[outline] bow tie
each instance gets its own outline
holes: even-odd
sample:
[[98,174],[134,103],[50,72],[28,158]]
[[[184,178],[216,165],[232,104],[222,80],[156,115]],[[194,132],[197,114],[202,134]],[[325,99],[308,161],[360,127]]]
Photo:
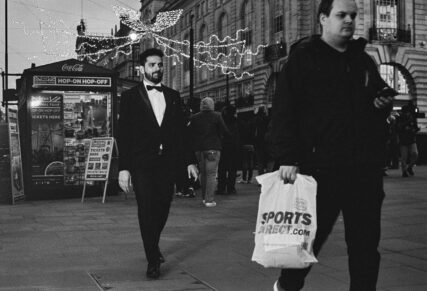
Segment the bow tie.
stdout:
[[147,85],[146,87],[148,91],[153,90],[151,89],[156,89],[157,91],[162,92],[163,90],[164,89],[160,86],[155,86]]

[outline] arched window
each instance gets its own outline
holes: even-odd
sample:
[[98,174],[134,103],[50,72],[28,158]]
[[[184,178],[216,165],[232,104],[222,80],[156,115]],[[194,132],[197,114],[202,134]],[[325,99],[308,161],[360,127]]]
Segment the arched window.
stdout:
[[395,66],[387,64],[381,64],[380,67],[380,73],[382,78],[386,81],[389,86],[393,88],[401,94],[409,94],[409,91],[407,81],[400,70]]
[[222,39],[226,36],[228,31],[227,32],[228,22],[227,15],[224,11],[220,16],[219,18],[218,27],[218,35],[220,39]]
[[[241,28],[244,29],[248,29],[242,33],[241,36],[242,40],[245,40],[246,49],[250,51],[251,51],[252,47],[252,28],[253,20],[252,16],[253,14],[252,1],[250,0],[245,0],[243,3],[241,13]],[[250,54],[246,54],[244,55],[243,64],[244,66],[248,66],[252,65],[252,55]]]

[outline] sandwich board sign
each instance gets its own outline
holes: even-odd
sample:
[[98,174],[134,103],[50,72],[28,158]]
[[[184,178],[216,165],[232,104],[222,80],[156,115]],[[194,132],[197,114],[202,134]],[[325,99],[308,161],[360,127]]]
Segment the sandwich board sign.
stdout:
[[18,113],[16,109],[8,108],[8,119],[9,133],[10,155],[11,179],[12,205],[17,201],[25,199],[24,192],[24,188],[22,167],[21,152],[19,134]]
[[113,137],[100,137],[98,138],[92,138],[87,159],[84,178],[84,184],[82,196],[82,203],[84,199],[87,181],[105,181],[102,203],[105,203],[106,191],[108,183],[113,150],[114,147],[118,153],[116,141]]

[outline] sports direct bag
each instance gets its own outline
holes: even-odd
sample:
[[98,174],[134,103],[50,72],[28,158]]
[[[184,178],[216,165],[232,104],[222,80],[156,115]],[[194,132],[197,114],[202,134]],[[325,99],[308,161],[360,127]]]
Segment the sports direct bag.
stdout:
[[257,181],[262,185],[261,190],[255,236],[255,246],[252,259],[265,267],[288,268],[305,268],[317,262],[312,251],[312,247],[316,232],[317,225],[316,216],[316,196],[317,184],[313,177],[298,174],[294,184],[286,184],[280,179],[278,171],[256,177]]

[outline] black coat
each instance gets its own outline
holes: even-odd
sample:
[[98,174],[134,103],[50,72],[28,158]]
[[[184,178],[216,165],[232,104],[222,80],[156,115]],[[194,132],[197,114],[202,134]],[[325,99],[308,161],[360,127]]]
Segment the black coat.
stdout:
[[[166,104],[166,108],[161,126],[159,126],[154,113],[145,88],[144,84],[142,83],[122,93],[121,99],[118,137],[119,159],[119,170],[149,169],[155,164],[158,157],[160,144],[162,144],[163,149],[162,154],[169,158],[171,165],[175,166],[179,158],[191,156],[185,153],[184,140],[185,119],[181,107],[181,102],[179,93],[172,89],[162,85]],[[194,162],[188,160],[188,164]]]
[[387,133],[386,119],[391,108],[383,109],[377,109],[372,102],[382,88],[389,86],[381,79],[375,64],[369,55],[363,51],[367,41],[363,39],[351,41],[346,52],[340,53],[321,40],[319,35],[303,40],[294,46],[279,78],[277,90],[273,102],[273,114],[272,133],[274,152],[277,162],[282,165],[292,165],[299,164],[305,167],[322,167],[383,165],[385,144]]

